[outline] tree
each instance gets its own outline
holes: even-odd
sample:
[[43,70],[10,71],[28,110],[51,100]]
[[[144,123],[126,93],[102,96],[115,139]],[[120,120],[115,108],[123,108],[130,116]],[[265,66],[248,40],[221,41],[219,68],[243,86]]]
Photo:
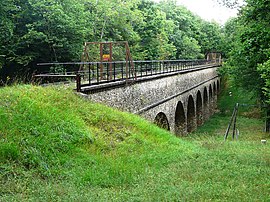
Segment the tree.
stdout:
[[[270,37],[270,15],[268,11],[270,8],[270,4],[268,0],[246,0],[246,6],[241,9],[240,16],[234,23],[235,28],[233,45],[230,47],[233,47],[230,54],[229,64],[232,66],[231,71],[237,84],[248,90],[255,91],[263,104],[265,103],[269,103],[270,98],[269,95],[269,73],[268,73],[270,54],[270,43],[269,45]],[[266,124],[269,131],[270,120],[268,119]],[[269,110],[267,110],[269,115]]]
[[215,51],[222,52],[223,48],[223,39],[224,37],[220,25],[214,22],[202,22],[201,29],[201,37],[200,35],[199,43],[202,48],[202,52],[205,53]]
[[188,10],[182,6],[178,6],[174,0],[163,0],[160,4],[161,10],[166,13],[167,20],[173,21],[174,25],[174,30],[172,35],[170,35],[170,40],[176,48],[176,58],[183,58],[190,59],[199,58],[203,58],[206,53],[210,51],[221,51],[223,38],[222,37],[221,26],[213,22],[209,22],[202,20],[199,16],[195,15]]
[[176,5],[176,1],[168,0],[164,1],[161,1],[160,5],[159,6],[162,11],[166,14],[166,19],[172,22],[172,30],[173,31],[169,32],[169,39],[172,44],[176,47],[176,53],[175,57],[178,59],[191,59],[198,58],[202,57],[201,51],[201,47],[198,44],[197,40],[193,37],[194,35],[194,30],[199,29],[196,25],[195,18],[192,13],[185,8],[186,7]]
[[0,70],[4,64],[5,58],[8,52],[8,48],[9,42],[13,35],[14,28],[14,24],[11,17],[13,16],[11,15],[15,12],[16,8],[14,5],[12,0],[6,0],[0,2],[0,34],[1,32],[0,39]]
[[[95,0],[88,0],[85,4],[85,9],[87,13],[87,22],[89,27],[91,27],[90,34],[86,38],[87,41],[128,41],[132,52],[135,59],[140,58],[140,48],[139,43],[141,39],[139,34],[135,30],[137,26],[143,22],[143,17],[141,12],[137,8],[139,1],[137,0],[124,1],[124,0],[99,1]],[[119,61],[125,57],[124,53],[121,54],[120,48],[115,47],[116,50],[114,52],[119,55],[115,55]],[[99,47],[92,47],[97,49]]]
[[13,35],[8,41],[6,63],[2,73],[11,77],[24,77],[31,74],[36,68],[36,62],[62,61],[79,60],[84,39],[86,23],[84,13],[84,9],[83,5],[74,0],[57,1],[19,0],[14,0],[13,4],[16,8],[16,12],[9,19],[14,23]]
[[238,8],[242,6],[244,1],[240,0],[242,1],[238,0],[217,0],[217,2],[224,6],[228,7],[229,8]]
[[166,14],[160,10],[157,4],[151,1],[147,0],[142,0],[138,8],[142,12],[143,16],[143,23],[137,26],[136,30],[139,34],[141,39],[141,43],[142,51],[144,54],[144,59],[150,59],[148,60],[159,59],[169,59],[175,57],[175,46],[169,41],[169,37],[173,30],[172,26],[173,26],[172,22],[166,19]]
[[270,37],[269,18],[270,16],[267,11],[270,5],[265,4],[266,1],[262,0],[258,1],[249,0],[246,5],[241,11],[241,15],[238,20],[238,27],[236,27],[237,30],[235,35],[234,48],[230,54],[231,56],[230,63],[233,67],[233,74],[237,83],[242,86],[248,90],[255,90],[262,99],[263,97],[262,90],[263,82],[261,78],[260,74],[257,70],[258,64],[263,63],[268,60],[269,56],[269,51],[268,51],[270,47],[269,43]]

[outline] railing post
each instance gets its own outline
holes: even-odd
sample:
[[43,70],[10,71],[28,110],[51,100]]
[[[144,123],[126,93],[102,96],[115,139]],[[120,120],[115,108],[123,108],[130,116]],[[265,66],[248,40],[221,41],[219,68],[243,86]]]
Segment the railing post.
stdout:
[[35,78],[36,73],[34,72],[32,73],[31,82],[33,84],[35,84],[36,79]]
[[116,63],[113,63],[113,70],[114,82],[116,79]]
[[110,64],[111,65],[111,63],[109,64],[110,63],[106,63],[106,72],[107,76],[105,77],[107,77],[107,81],[111,80],[111,73],[109,68],[111,68]]
[[91,75],[91,73],[90,64],[88,64],[88,72],[89,76],[88,74],[89,84],[91,84],[91,78],[92,80]]
[[140,62],[141,68],[140,67],[141,74],[141,78],[143,75],[143,69],[142,62]]
[[124,64],[125,63],[121,62],[121,78],[123,81],[124,77],[124,71],[123,73],[124,69]]
[[99,67],[100,67],[98,63],[96,64],[97,68],[96,66],[97,74],[97,83],[99,83],[100,79]]
[[76,74],[76,88],[77,92],[81,92],[81,76],[78,72],[78,74]]
[[153,59],[151,62],[151,77],[153,74]]

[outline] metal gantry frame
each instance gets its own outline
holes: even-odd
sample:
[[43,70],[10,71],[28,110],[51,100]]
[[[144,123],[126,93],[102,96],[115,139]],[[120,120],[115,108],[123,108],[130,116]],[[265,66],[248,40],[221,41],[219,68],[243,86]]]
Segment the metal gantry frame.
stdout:
[[[91,60],[88,53],[88,47],[92,45],[99,45],[99,46],[100,70],[100,80],[103,80],[103,70],[104,72],[103,66],[103,62],[108,62],[109,66],[109,80],[112,80],[113,75],[113,46],[116,45],[123,45],[125,48],[125,52],[126,72],[126,81],[128,81],[129,75],[128,77],[128,73],[130,73],[134,76],[132,77],[135,81],[137,79],[133,61],[130,51],[130,49],[127,41],[119,41],[115,42],[85,42],[83,51],[81,59],[81,62],[83,62],[80,66],[80,67],[79,71],[83,71],[84,67],[83,63],[92,62],[96,62]],[[104,47],[105,45],[109,45],[109,57],[104,58]]]

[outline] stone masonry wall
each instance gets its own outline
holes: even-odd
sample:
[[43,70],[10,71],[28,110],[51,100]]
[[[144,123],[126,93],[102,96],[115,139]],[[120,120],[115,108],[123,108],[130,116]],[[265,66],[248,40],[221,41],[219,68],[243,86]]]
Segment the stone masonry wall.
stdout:
[[209,68],[202,70],[196,71],[183,74],[178,74],[173,76],[160,78],[160,79],[153,80],[137,83],[133,85],[129,85],[124,87],[116,88],[90,94],[88,96],[90,99],[96,102],[100,102],[109,106],[118,108],[118,109],[135,113],[141,109],[146,107],[161,100],[193,87],[200,83],[217,76],[217,68]]

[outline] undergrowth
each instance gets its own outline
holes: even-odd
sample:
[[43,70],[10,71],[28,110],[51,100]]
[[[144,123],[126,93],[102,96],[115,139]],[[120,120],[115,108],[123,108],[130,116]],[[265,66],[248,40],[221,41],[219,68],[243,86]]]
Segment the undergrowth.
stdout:
[[240,131],[239,141],[223,141],[223,137],[229,118],[229,109],[220,112],[212,118],[195,132],[184,138],[177,138],[172,134],[136,116],[85,100],[74,94],[71,89],[64,87],[40,87],[27,85],[0,88],[0,201],[199,201],[213,200],[218,201],[268,201],[270,191],[270,159],[269,144],[261,145],[261,138],[269,139],[269,135],[261,132],[262,121],[254,118],[241,116],[238,120],[238,127]]

